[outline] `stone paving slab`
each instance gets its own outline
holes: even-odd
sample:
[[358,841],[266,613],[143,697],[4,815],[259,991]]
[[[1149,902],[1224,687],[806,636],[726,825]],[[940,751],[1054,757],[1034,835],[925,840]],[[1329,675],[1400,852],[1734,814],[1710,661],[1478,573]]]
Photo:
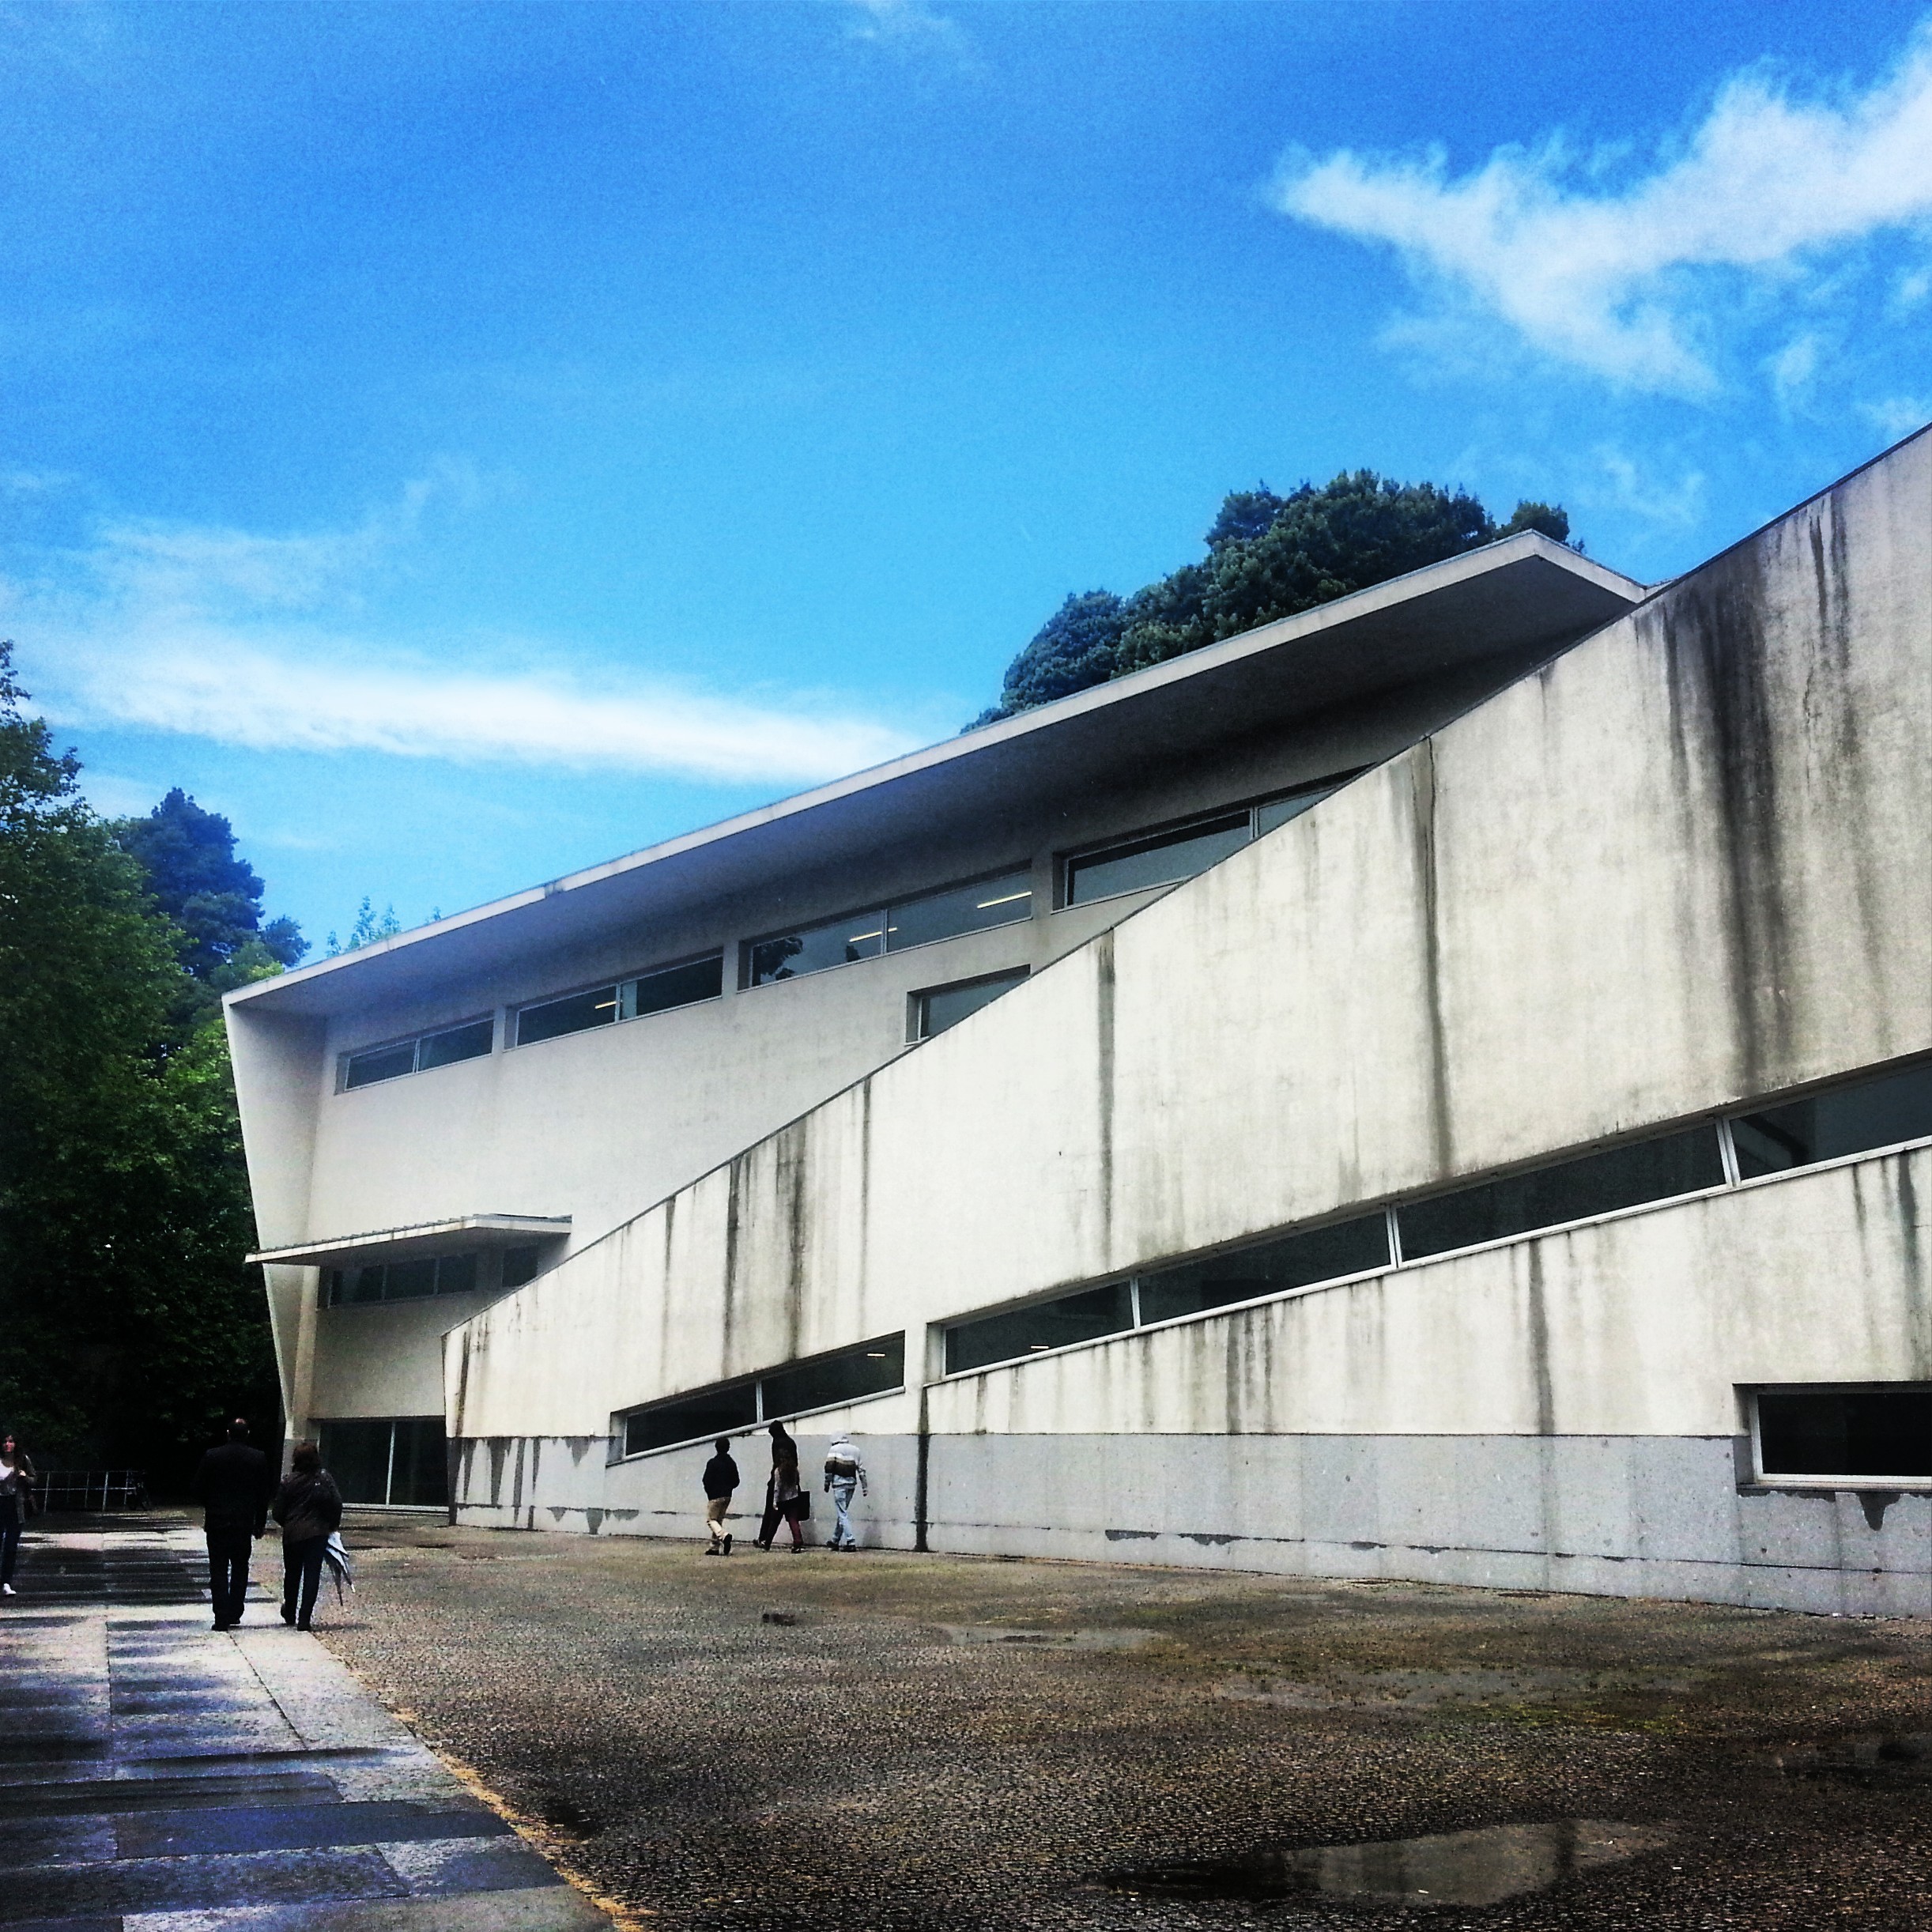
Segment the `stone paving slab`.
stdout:
[[31,1531],[23,1541],[18,1596],[0,1606],[0,1926],[6,1932],[594,1932],[611,1923],[373,1699],[311,1637],[281,1625],[271,1599],[251,1589],[249,1621],[230,1633],[211,1629],[200,1536],[175,1521],[145,1519],[122,1528]]

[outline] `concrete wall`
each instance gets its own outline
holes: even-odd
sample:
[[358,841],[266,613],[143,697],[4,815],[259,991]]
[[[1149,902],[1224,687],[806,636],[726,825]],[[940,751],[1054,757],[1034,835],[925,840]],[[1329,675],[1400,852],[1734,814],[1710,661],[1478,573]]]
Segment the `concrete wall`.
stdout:
[[1923,753],[1932,653],[1926,523],[1932,508],[1932,443],[1923,440],[1855,477],[1307,813],[1160,900],[971,1019],[757,1145],[473,1322],[458,1338],[452,1420],[464,1434],[602,1432],[612,1409],[880,1332],[1113,1274],[1932,1048],[1932,766]]
[[[1115,788],[1068,798],[1043,817],[978,812],[966,823],[926,824],[910,843],[902,827],[865,870],[773,877],[761,892],[696,908],[681,922],[647,932],[618,930],[575,951],[534,953],[511,969],[443,987],[434,1001],[365,1007],[323,1026],[236,1006],[229,1010],[262,1243],[279,1246],[484,1211],[572,1217],[571,1245],[579,1248],[866,1073],[904,1054],[910,993],[1020,964],[1040,968],[1160,895],[1152,891],[1063,909],[1054,902],[1057,855],[1069,849],[1383,758],[1497,682],[1493,661],[1255,740],[1232,739],[1214,760],[1123,772]],[[398,1323],[367,1310],[316,1311],[315,1270],[272,1269],[270,1292],[292,1429],[312,1419],[433,1412],[441,1371],[440,1334],[475,1304],[436,1302]],[[720,946],[726,949],[726,996],[716,1002],[506,1051],[503,1018],[492,1055],[345,1093],[335,1091],[338,1055]],[[1032,866],[1034,919],[746,991],[736,989],[739,941],[1014,863]]]
[[[1812,502],[1327,802],[1057,963],[1005,999],[752,1148],[451,1336],[446,1378],[454,1435],[602,1437],[614,1409],[894,1328],[923,1325],[1932,1049],[1932,768],[1924,753],[1932,678],[1932,443],[1921,438]],[[1651,1261],[1632,1251],[1590,1276],[1508,1280],[1481,1303],[1448,1286],[1465,1262],[1294,1304],[1297,1349],[1254,1372],[1266,1408],[1202,1340],[1141,1338],[1098,1351],[1108,1377],[1046,1363],[981,1379],[968,1416],[951,1384],[931,1394],[936,1436],[1019,1431],[1058,1436],[1372,1429],[1364,1410],[1324,1410],[1366,1375],[1394,1417],[1475,1437],[1557,1436],[1571,1428],[1717,1443],[1732,1436],[1739,1360],[1695,1325],[1702,1274],[1679,1259],[1676,1294],[1646,1300]],[[1806,1304],[1847,1377],[1929,1372],[1903,1281],[1915,1276],[1841,1270]],[[1759,1281],[1726,1277],[1753,1373],[1784,1380],[1812,1374],[1819,1349]],[[1631,1391],[1622,1421],[1598,1415],[1583,1391],[1612,1384]],[[1768,1187],[1727,1196],[1754,1218],[1774,1215]],[[1539,1332],[1545,1380],[1523,1371]]]
[[[1768,1381],[1932,1380],[1932,1146],[1734,1187],[1730,1190],[945,1380],[923,1392],[910,1391],[802,1422],[795,1431],[809,1473],[839,1427],[855,1432],[874,1477],[861,1538],[873,1545],[1168,1563],[1697,1598],[1875,1614],[1932,1614],[1932,1496],[1782,1491],[1752,1482],[1739,1387]],[[701,1534],[699,1477],[709,1445],[663,1451],[607,1467],[608,1438],[466,1442],[458,1487],[466,1523],[694,1538]],[[764,1455],[756,1436],[737,1449],[753,1515]]]

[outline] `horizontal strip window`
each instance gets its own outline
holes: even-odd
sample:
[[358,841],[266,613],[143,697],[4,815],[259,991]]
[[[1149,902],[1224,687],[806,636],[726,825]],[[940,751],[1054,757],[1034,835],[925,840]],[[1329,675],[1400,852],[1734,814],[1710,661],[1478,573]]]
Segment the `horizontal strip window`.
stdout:
[[[478,1255],[470,1252],[323,1271],[323,1305],[330,1307],[403,1301],[474,1291],[478,1286]],[[534,1250],[511,1251],[535,1255]]]
[[746,987],[764,985],[896,951],[1025,920],[1032,914],[1030,870],[1021,868],[745,943],[740,978]]
[[1350,773],[1330,777],[1282,795],[1074,855],[1065,862],[1065,904],[1072,905],[1177,882],[1190,877],[1315,806],[1357,775]]
[[1273,1240],[949,1326],[945,1331],[945,1373],[960,1373],[1237,1304],[1725,1187],[1728,1139],[1742,1179],[1932,1137],[1932,1061],[1766,1110],[1671,1131],[1343,1221],[1285,1234]]
[[903,1331],[833,1353],[632,1411],[622,1417],[623,1454],[628,1457],[682,1443],[729,1435],[782,1417],[897,1391],[904,1383],[904,1338]]
[[723,994],[723,953],[615,983],[520,1007],[515,1015],[515,1043],[522,1046],[718,998]]
[[1406,1205],[1397,1212],[1402,1254],[1409,1261],[1722,1186],[1726,1175],[1716,1126],[1707,1123],[1686,1131],[1629,1144]]
[[485,1017],[377,1047],[341,1055],[339,1060],[339,1088],[345,1091],[489,1055],[493,1045],[494,1021]]
[[317,1424],[319,1450],[345,1503],[381,1505],[441,1506],[449,1500],[444,1418],[434,1417],[323,1421]]
[[1028,977],[1028,969],[1025,968],[918,992],[910,997],[908,1040],[915,1043],[936,1036],[1017,987]]
[[1932,1484],[1932,1385],[1909,1384],[1855,1388],[1822,1386],[1760,1390],[1753,1398],[1753,1457],[1758,1478],[1859,1486],[1887,1483]]
[[945,1334],[945,1373],[960,1373],[1119,1334],[1296,1288],[1389,1266],[1387,1215],[1379,1211],[1250,1247],[949,1326]]
[[1748,1179],[1932,1136],[1932,1061],[1911,1068],[1822,1092],[1809,1098],[1737,1117],[1730,1123],[1741,1178]]

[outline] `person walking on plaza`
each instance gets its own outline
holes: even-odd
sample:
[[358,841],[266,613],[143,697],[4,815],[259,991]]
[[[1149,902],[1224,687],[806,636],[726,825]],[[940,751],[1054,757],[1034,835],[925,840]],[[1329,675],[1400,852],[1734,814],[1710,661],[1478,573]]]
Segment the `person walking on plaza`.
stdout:
[[329,1537],[339,1527],[344,1505],[336,1484],[324,1469],[315,1443],[306,1441],[298,1443],[292,1454],[291,1474],[281,1484],[271,1512],[283,1531],[285,1578],[281,1617],[302,1632],[310,1629]]
[[0,1436],[0,1595],[16,1595],[13,1581],[23,1526],[33,1505],[32,1491],[36,1476],[31,1461],[10,1431]]
[[702,1481],[707,1500],[705,1514],[711,1541],[704,1554],[730,1556],[734,1537],[724,1528],[732,1496],[741,1481],[738,1467],[730,1452],[729,1438],[721,1437],[715,1440],[715,1453],[704,1467]]
[[862,1459],[848,1433],[841,1433],[829,1447],[824,1463],[824,1487],[833,1500],[836,1517],[830,1547],[836,1550],[855,1550],[858,1546],[853,1530],[849,1512],[855,1490],[861,1494],[869,1494],[866,1474]]
[[768,1551],[772,1546],[780,1519],[789,1524],[794,1553],[804,1549],[802,1521],[809,1512],[809,1496],[802,1489],[797,1445],[781,1423],[774,1421],[769,1429],[772,1446],[772,1467],[768,1482],[764,1511],[757,1541],[760,1547]]
[[209,1567],[213,1627],[217,1631],[227,1630],[243,1621],[254,1540],[265,1533],[269,1503],[277,1488],[266,1455],[249,1444],[247,1421],[237,1417],[228,1424],[225,1443],[205,1452],[196,1479],[196,1492],[205,1509],[204,1530]]

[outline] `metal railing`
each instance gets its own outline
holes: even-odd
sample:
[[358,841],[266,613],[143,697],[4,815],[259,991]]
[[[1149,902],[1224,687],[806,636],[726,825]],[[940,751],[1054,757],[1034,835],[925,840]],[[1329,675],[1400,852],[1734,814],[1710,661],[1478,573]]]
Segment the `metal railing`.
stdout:
[[55,1470],[41,1474],[36,1484],[36,1496],[42,1509],[49,1512],[100,1512],[145,1508],[149,1504],[145,1470],[111,1470],[95,1471]]

